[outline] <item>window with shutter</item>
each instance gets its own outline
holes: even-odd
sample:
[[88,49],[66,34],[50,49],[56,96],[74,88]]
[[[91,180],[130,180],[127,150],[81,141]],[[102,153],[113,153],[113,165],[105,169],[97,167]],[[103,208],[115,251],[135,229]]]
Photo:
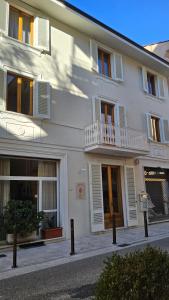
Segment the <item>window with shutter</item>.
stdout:
[[9,27],[8,32],[9,36],[18,40],[24,43],[28,44],[33,45],[33,31],[34,21],[34,17],[27,14],[26,13],[11,6],[10,5],[9,12]]
[[137,207],[136,189],[135,182],[134,167],[130,166],[126,166],[125,168],[125,172],[126,190],[127,210],[128,220],[128,225],[130,226],[134,226],[138,224]]
[[103,198],[102,183],[101,164],[90,164],[89,166],[89,170],[90,190],[90,200],[91,220],[91,228],[92,232],[103,231],[104,229],[104,217]]
[[39,117],[42,118],[49,119],[50,117],[50,111],[51,99],[50,83],[46,81],[37,81],[39,82],[35,82],[34,91],[35,89],[34,96],[35,94],[34,101],[34,114]]
[[1,0],[0,3],[0,31],[1,31],[6,34],[8,33],[8,27],[9,11],[9,3],[7,1],[3,0]]

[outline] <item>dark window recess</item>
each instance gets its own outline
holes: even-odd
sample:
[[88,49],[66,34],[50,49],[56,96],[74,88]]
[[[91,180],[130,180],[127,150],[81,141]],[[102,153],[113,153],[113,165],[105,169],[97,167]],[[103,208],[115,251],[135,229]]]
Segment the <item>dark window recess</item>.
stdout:
[[8,71],[7,78],[7,109],[8,111],[12,111],[28,115],[32,115],[33,113],[33,82],[31,79],[17,75],[18,74],[9,73]]
[[7,100],[8,98],[7,105],[7,110],[17,112],[17,77],[15,75],[9,74],[8,73],[7,80]]
[[148,72],[147,75],[148,90],[149,94],[156,96],[156,80],[155,75],[152,74]]
[[17,159],[11,159],[10,162],[10,176],[38,176],[38,162],[37,160],[33,160]]

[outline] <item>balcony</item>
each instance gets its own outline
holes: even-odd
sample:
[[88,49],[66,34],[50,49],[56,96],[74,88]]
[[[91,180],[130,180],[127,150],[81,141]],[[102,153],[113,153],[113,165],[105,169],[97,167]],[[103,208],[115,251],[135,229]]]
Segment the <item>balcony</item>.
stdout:
[[85,128],[85,152],[105,154],[112,155],[116,155],[126,157],[135,157],[149,154],[149,145],[147,141],[147,138],[145,134],[139,131],[133,129],[116,127],[108,124],[101,124],[97,122],[90,125]]

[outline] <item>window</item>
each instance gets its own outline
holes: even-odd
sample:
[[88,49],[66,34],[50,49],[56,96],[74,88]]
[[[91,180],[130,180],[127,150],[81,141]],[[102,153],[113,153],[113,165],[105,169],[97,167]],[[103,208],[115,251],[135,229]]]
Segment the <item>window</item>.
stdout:
[[152,137],[153,141],[159,142],[161,141],[160,134],[160,119],[156,117],[152,116],[151,117],[151,125]]
[[152,95],[156,96],[156,79],[155,75],[151,74],[152,73],[147,72],[147,79],[148,93]]
[[105,52],[104,51],[99,49],[98,52],[98,59],[99,73],[106,76],[111,77],[111,69],[110,58],[110,54]]
[[167,88],[166,90],[167,85],[166,78],[161,75],[162,74],[157,74],[148,70],[144,67],[142,67],[142,80],[143,88],[144,92],[150,95],[157,97],[162,100],[166,98],[167,94]]
[[101,105],[101,122],[104,124],[114,125],[114,105],[113,105],[109,103],[102,102]]
[[24,77],[11,73],[7,73],[7,109],[8,111],[12,111],[28,115],[32,115],[33,113],[33,80],[32,80],[28,78]]
[[9,17],[9,36],[14,38],[24,43],[28,44],[33,45],[33,28],[34,18],[31,16],[15,8],[11,7],[10,6]]

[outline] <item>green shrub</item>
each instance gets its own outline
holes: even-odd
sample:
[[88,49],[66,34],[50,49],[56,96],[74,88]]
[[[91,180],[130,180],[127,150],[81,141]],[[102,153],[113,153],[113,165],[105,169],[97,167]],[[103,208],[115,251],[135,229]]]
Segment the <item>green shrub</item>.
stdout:
[[148,247],[142,251],[138,251],[122,256],[115,254],[109,259],[105,263],[105,267],[99,279],[96,287],[96,291],[95,300],[169,300],[169,254],[158,249]]
[[12,234],[15,232],[21,236],[25,236],[29,234],[38,229],[39,225],[39,224],[43,219],[43,212],[37,212],[36,204],[35,206],[32,201],[28,200],[23,201],[21,200],[10,200],[7,204],[4,210],[4,226],[7,232],[8,233]]

